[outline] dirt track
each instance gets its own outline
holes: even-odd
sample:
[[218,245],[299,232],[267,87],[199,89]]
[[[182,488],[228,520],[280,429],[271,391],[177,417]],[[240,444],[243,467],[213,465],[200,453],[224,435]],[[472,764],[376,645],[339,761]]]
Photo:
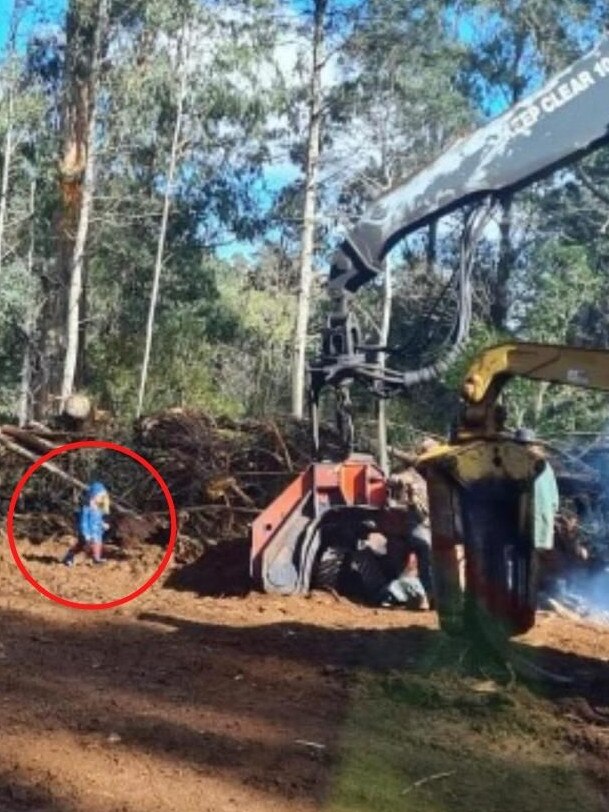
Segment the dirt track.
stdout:
[[[507,672],[470,671],[467,648],[451,647],[436,630],[434,615],[369,610],[322,594],[308,599],[281,599],[258,595],[217,599],[157,586],[129,606],[103,613],[65,610],[38,595],[20,576],[4,544],[0,557],[0,812],[129,812],[257,810],[431,810],[449,812],[473,809],[565,812],[609,809],[609,631],[586,628],[544,615],[535,630],[517,646],[518,656],[575,679],[575,686],[524,685]],[[95,600],[116,596],[116,569],[97,570],[83,564],[68,573],[94,585]],[[51,585],[69,574],[52,562],[38,561]]]

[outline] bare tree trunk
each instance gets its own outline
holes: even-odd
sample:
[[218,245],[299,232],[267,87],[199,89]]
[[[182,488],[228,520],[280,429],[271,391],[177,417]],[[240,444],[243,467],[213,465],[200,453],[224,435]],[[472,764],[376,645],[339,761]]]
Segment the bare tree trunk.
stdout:
[[187,80],[186,69],[186,57],[183,53],[181,44],[178,68],[181,72],[169,165],[164,196],[161,222],[158,240],[152,287],[149,306],[145,342],[144,354],[142,363],[136,413],[138,417],[142,415],[147,380],[159,286],[163,262],[168,221],[173,183],[177,164]]
[[[388,264],[385,270],[384,278],[383,297],[383,305],[381,325],[379,340],[380,346],[387,346],[389,338],[393,292],[392,277],[392,272]],[[386,412],[387,401],[384,399],[379,399],[378,404],[378,430],[379,464],[385,474],[389,474],[389,465],[387,435],[387,419]],[[386,361],[386,355],[383,351],[379,357],[380,366],[384,369]]]
[[538,383],[536,392],[533,399],[533,410],[532,408],[533,423],[532,428],[536,430],[538,429],[544,405],[545,396],[551,384],[547,381],[543,381]]
[[435,274],[437,267],[437,233],[438,221],[436,219],[428,225],[428,237],[426,249],[426,270],[428,275],[432,275]]
[[[8,83],[8,94],[7,127],[4,140],[2,174],[0,182],[0,276],[1,278],[5,237],[5,233],[11,163],[14,149],[14,104],[15,84],[11,65],[11,70]],[[15,54],[17,33],[24,14],[24,7],[14,4],[9,24],[7,46],[9,64]]]
[[35,295],[33,283],[33,273],[35,250],[35,218],[36,180],[34,177],[30,185],[29,212],[30,223],[29,234],[29,242],[27,258],[27,278],[29,283],[30,297],[27,306],[25,321],[25,333],[26,341],[22,364],[20,380],[20,393],[18,411],[18,417],[19,425],[22,426],[29,422],[31,415],[31,387],[32,365],[31,355],[32,349],[32,332],[34,328],[35,318],[34,314],[35,310],[33,299]]
[[63,84],[61,120],[62,140],[57,166],[59,198],[53,224],[55,248],[53,261],[43,276],[43,306],[37,323],[41,344],[33,380],[33,388],[36,392],[35,417],[43,420],[67,391],[73,346],[67,351],[73,328],[68,326],[74,315],[73,303],[78,289],[79,257],[83,251],[77,251],[77,240],[87,230],[88,214],[81,224],[81,211],[86,197],[84,187],[88,164],[93,104],[99,71],[108,0],[69,0],[66,18],[65,74]]
[[501,202],[500,238],[499,255],[495,285],[491,307],[491,318],[493,326],[498,330],[505,330],[509,306],[509,283],[515,259],[512,238],[512,208],[513,198],[509,194]]
[[[83,272],[84,256],[93,202],[95,163],[95,146],[90,142],[84,181],[80,215],[74,248],[74,253],[69,283],[66,328],[66,348],[61,393],[62,402],[71,395],[74,389],[77,361],[79,353],[81,296],[83,292]],[[96,116],[93,112],[90,124],[90,136],[94,133]]]
[[8,95],[8,118],[7,129],[4,140],[2,175],[0,185],[0,277],[2,272],[2,266],[6,217],[8,196],[8,192],[13,145],[13,121],[14,103],[13,88],[9,86]]
[[[497,274],[490,312],[492,324],[496,330],[506,330],[510,302],[509,293],[509,284],[514,266],[516,257],[513,238],[513,194],[505,194],[501,200],[500,241]],[[519,78],[519,66],[524,53],[526,38],[526,32],[521,32],[515,44],[515,50],[511,67],[512,75],[510,90],[510,105],[516,105],[522,98],[523,86]]]
[[324,63],[324,23],[327,0],[315,0],[312,65],[309,106],[310,115],[305,176],[305,193],[301,242],[298,301],[293,353],[292,374],[292,415],[301,420],[304,410],[304,393],[306,362],[306,351],[313,266],[314,244],[316,217],[316,201],[322,115],[322,81],[321,76]]
[[107,0],[99,0],[94,36],[90,73],[88,79],[88,119],[85,140],[86,156],[78,221],[70,269],[66,330],[66,345],[61,392],[61,404],[73,393],[79,350],[81,297],[83,288],[83,271],[85,251],[93,202],[95,179],[95,160],[96,156],[95,133],[97,121],[97,95],[101,58],[102,38],[105,30],[107,13]]
[[87,362],[88,313],[88,301],[89,285],[88,262],[86,255],[83,263],[82,282],[82,291],[80,299],[78,320],[79,320],[78,354],[76,362],[75,381],[75,385],[79,388],[86,388],[88,371]]

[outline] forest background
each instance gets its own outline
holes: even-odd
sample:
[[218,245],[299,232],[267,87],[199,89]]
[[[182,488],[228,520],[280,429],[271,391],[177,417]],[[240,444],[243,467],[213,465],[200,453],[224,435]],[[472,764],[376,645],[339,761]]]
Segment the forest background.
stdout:
[[[324,287],[332,249],[370,201],[422,168],[456,139],[517,102],[590,47],[608,26],[609,4],[600,0],[69,0],[0,0],[0,411],[21,423],[50,416],[73,392],[88,392],[100,407],[127,422],[140,413],[178,406],[237,416],[305,412],[304,366],[316,353],[329,302]],[[387,405],[390,441],[407,442],[419,432],[445,432],[455,401],[455,385],[468,359],[481,347],[508,337],[609,347],[609,150],[605,149],[496,206],[474,253],[473,320],[465,350],[441,381],[415,388]],[[440,353],[453,325],[456,302],[451,280],[459,259],[465,213],[458,213],[418,232],[391,252],[387,277],[365,289],[354,304],[368,339],[405,347],[402,365],[415,368]],[[599,395],[520,381],[510,389],[511,423],[531,426],[546,436],[602,429],[609,416],[608,404]],[[372,430],[377,406],[361,397],[364,430]]]

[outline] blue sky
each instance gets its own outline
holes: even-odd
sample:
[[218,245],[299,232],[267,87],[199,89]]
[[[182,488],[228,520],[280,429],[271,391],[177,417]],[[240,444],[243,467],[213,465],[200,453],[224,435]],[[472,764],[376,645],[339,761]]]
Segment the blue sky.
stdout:
[[[21,5],[26,7],[20,28],[18,45],[23,45],[32,29],[38,25],[52,23],[60,21],[65,10],[67,0],[21,0]],[[15,0],[0,0],[0,51],[4,48],[6,44],[11,19],[15,5]]]
[[[0,53],[6,45],[10,22],[16,3],[26,9],[23,15],[19,31],[18,47],[22,47],[30,34],[38,25],[61,24],[68,0],[0,0]],[[488,32],[488,26],[501,28],[500,18],[486,17],[487,28],[483,31],[480,27],[480,19],[470,13],[459,13],[449,5],[447,13],[447,21],[458,38],[464,43],[475,46]],[[264,174],[264,181],[257,190],[261,203],[266,206],[270,205],[274,193],[300,175],[296,167],[284,163],[280,166],[272,166],[267,168]],[[485,114],[493,118],[506,108],[506,100],[501,92],[496,88],[485,88]],[[287,4],[297,11],[310,8],[311,0],[284,0]],[[226,247],[223,252],[227,255],[243,249],[239,243],[235,242],[234,246]],[[348,8],[355,0],[335,0],[336,4]],[[542,76],[534,76],[532,83],[533,87],[539,84]]]

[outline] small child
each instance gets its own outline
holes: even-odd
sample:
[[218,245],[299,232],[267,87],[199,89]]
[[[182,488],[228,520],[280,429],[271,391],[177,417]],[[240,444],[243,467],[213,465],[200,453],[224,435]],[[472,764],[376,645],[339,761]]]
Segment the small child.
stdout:
[[83,503],[76,515],[78,539],[71,547],[62,560],[63,565],[73,566],[75,555],[79,552],[84,551],[91,556],[94,564],[102,564],[106,560],[102,557],[104,532],[108,526],[104,520],[104,516],[109,513],[109,495],[107,490],[101,482],[93,482],[86,490]]

